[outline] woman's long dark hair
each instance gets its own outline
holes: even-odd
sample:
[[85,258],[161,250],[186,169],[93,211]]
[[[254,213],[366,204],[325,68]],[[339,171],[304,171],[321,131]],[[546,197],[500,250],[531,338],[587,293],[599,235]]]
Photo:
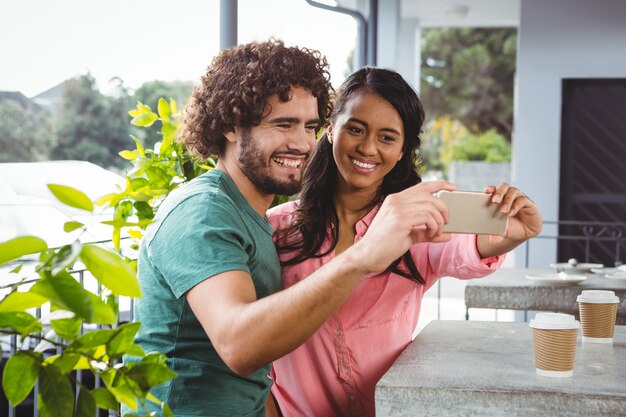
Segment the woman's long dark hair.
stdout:
[[[309,258],[325,256],[335,248],[338,240],[338,219],[333,200],[337,178],[337,168],[333,157],[332,148],[325,134],[319,142],[304,173],[303,184],[299,205],[294,214],[294,222],[289,226],[277,231],[277,244],[279,253],[295,252],[295,256],[283,261],[283,265],[297,264]],[[408,83],[396,72],[380,68],[366,67],[351,74],[339,88],[330,119],[332,125],[342,113],[349,99],[356,94],[364,92],[377,94],[391,104],[399,114],[403,122],[404,134],[403,157],[385,177],[381,186],[367,208],[372,208],[383,201],[387,195],[399,192],[422,181],[416,169],[417,156],[416,152],[421,143],[420,134],[424,119],[424,111],[418,96]],[[390,270],[420,283],[425,284],[412,259],[409,250],[390,266]],[[330,227],[331,246],[322,253],[321,249]]]

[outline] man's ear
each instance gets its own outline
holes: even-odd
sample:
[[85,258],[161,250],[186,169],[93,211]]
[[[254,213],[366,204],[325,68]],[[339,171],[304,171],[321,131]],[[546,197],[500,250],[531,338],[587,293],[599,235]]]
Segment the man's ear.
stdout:
[[236,132],[237,131],[227,131],[229,132],[225,132],[224,135],[229,142],[232,143],[236,143],[238,136]]

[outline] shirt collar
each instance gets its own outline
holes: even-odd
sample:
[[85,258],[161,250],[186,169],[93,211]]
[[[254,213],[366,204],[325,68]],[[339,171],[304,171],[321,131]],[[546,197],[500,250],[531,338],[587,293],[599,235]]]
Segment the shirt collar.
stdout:
[[380,204],[375,205],[363,218],[356,223],[356,232],[357,236],[362,236],[366,232],[373,220],[380,208]]

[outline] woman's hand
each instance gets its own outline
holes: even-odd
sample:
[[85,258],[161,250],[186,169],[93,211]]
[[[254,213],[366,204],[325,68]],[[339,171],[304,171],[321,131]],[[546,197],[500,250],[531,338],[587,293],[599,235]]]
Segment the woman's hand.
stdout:
[[489,194],[492,194],[492,204],[500,204],[500,211],[509,216],[508,226],[504,237],[515,240],[524,241],[536,236],[541,232],[542,226],[542,219],[538,209],[534,202],[517,188],[513,187],[506,183],[502,183],[496,187],[492,186],[486,187],[484,191]]
[[489,186],[484,189],[485,193],[492,194],[492,204],[499,204],[501,212],[509,216],[507,229],[504,236],[480,235],[477,240],[477,247],[479,252],[483,258],[500,255],[508,252],[527,240],[536,236],[541,232],[542,226],[542,219],[538,209],[534,202],[517,188],[513,187],[506,183],[502,183],[496,187],[494,186]]

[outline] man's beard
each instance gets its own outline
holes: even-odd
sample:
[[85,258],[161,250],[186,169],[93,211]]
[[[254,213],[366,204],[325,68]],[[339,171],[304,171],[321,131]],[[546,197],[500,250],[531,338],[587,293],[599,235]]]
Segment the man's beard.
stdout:
[[250,133],[250,130],[246,129],[242,133],[240,154],[238,160],[241,169],[251,182],[264,194],[272,194],[293,195],[300,191],[301,187],[301,178],[296,178],[296,174],[289,174],[289,181],[280,181],[271,175],[271,169],[262,152],[258,147],[254,139]]

